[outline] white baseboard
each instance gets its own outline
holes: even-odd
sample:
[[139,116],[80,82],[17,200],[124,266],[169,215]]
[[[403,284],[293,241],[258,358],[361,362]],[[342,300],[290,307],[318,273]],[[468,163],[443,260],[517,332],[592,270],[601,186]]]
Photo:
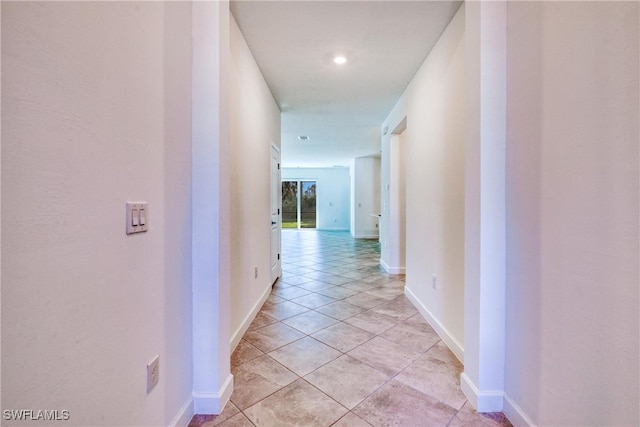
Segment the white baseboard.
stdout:
[[375,232],[371,231],[373,232],[368,232],[360,233],[353,235],[352,233],[352,237],[358,239],[378,239],[379,237],[379,233]]
[[509,398],[509,396],[505,393],[504,397],[504,401],[503,412],[515,427],[527,426],[530,427],[536,427],[536,425],[526,414],[519,405]]
[[464,349],[461,343],[452,336],[439,320],[435,318],[432,314],[419,300],[411,290],[411,289],[405,286],[405,294],[444,342],[459,360],[464,364]]
[[502,390],[497,391],[493,390],[487,391],[480,391],[466,374],[463,372],[460,377],[460,383],[461,389],[473,407],[479,412],[501,412],[503,409],[504,394]]
[[194,415],[195,414],[194,410],[193,397],[190,397],[180,409],[174,418],[169,424],[170,427],[187,427]]
[[350,231],[350,228],[338,227],[323,227],[321,228],[316,228],[316,230],[321,231]]
[[254,305],[241,324],[237,329],[232,335],[230,344],[231,352],[232,353],[241,340],[243,336],[260,310],[264,303],[271,293],[272,285],[268,285],[265,289],[263,293],[259,299]]
[[507,394],[500,391],[486,391],[482,392],[476,387],[468,376],[463,372],[460,377],[460,383],[461,389],[467,398],[470,404],[479,412],[503,412],[504,414],[515,427],[537,427],[535,423],[531,420],[518,404],[511,400]]
[[392,274],[405,274],[406,272],[406,268],[404,267],[390,267],[384,260],[380,259],[380,265],[384,268],[387,273]]
[[229,374],[229,375],[219,391],[215,393],[193,393],[193,406],[195,414],[210,415],[216,415],[220,414],[229,400],[233,390],[233,375]]

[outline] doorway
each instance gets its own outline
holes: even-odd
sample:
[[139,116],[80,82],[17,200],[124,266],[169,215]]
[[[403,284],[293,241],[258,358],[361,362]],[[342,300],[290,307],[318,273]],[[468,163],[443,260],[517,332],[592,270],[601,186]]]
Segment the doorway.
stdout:
[[282,229],[315,229],[317,222],[317,181],[313,180],[286,180],[282,182]]

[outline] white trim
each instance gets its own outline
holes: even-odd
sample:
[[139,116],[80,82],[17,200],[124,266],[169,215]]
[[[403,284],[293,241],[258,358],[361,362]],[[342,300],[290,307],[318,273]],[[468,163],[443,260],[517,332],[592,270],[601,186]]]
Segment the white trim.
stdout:
[[375,239],[379,238],[379,233],[377,232],[372,231],[370,232],[359,233],[355,235],[352,235],[353,238],[360,239]]
[[174,418],[169,424],[170,427],[187,427],[195,414],[193,402],[194,402],[192,395],[183,405],[178,412]]
[[444,327],[440,321],[435,318],[432,314],[419,300],[411,290],[411,289],[405,286],[405,294],[407,297],[419,311],[425,319],[459,360],[460,362],[464,364],[464,348],[462,344],[450,334],[450,332]]
[[[327,231],[350,231],[350,229],[349,228],[339,227],[324,227],[320,228],[311,228],[307,230]],[[308,229],[303,229],[306,230]]]
[[230,373],[225,382],[217,393],[201,393],[193,392],[193,406],[195,414],[214,415],[220,414],[229,400],[233,390],[233,375]]
[[503,412],[507,418],[511,421],[514,426],[518,427],[523,426],[536,427],[536,424],[531,420],[520,406],[516,403],[505,393],[504,398]]
[[403,267],[391,267],[382,259],[380,259],[380,264],[388,274],[405,274],[407,268]]
[[269,296],[272,289],[272,285],[268,285],[265,289],[259,300],[258,300],[236,331],[232,334],[230,343],[231,353],[233,352],[247,330],[263,305]]
[[472,382],[465,372],[463,372],[460,377],[460,385],[461,389],[473,407],[479,412],[501,412],[503,409],[503,401],[504,395],[503,391],[480,391]]

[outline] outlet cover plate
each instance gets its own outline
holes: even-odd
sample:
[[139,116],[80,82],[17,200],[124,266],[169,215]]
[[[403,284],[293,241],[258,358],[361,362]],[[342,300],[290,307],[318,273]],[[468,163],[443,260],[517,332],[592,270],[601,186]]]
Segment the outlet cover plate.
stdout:
[[147,366],[147,394],[158,384],[159,380],[159,356],[156,356]]

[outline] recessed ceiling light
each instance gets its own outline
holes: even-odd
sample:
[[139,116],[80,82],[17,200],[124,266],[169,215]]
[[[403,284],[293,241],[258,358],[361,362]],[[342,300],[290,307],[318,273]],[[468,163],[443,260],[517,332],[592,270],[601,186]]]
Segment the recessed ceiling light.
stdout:
[[333,58],[333,62],[339,65],[345,64],[347,62],[347,58],[344,56],[340,55]]
[[310,139],[310,137],[305,135],[302,135],[298,136],[298,138],[300,141],[309,141]]

